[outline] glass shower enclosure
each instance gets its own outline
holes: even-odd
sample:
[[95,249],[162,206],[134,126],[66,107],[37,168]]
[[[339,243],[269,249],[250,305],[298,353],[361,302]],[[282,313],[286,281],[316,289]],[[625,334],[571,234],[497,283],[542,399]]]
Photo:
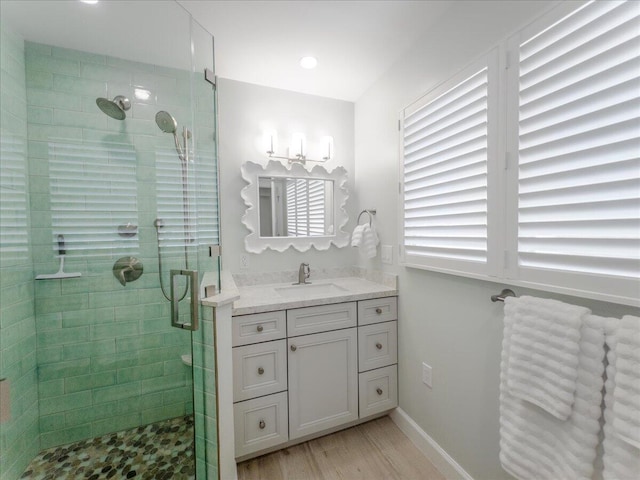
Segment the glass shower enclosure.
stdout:
[[40,451],[164,421],[188,430],[192,445],[184,451],[192,463],[171,478],[218,478],[215,361],[212,311],[197,308],[203,285],[219,285],[219,258],[210,255],[210,246],[219,243],[215,87],[205,80],[205,69],[214,72],[213,38],[177,2],[141,1],[84,3],[77,1],[1,1],[0,162],[0,480],[17,480]]

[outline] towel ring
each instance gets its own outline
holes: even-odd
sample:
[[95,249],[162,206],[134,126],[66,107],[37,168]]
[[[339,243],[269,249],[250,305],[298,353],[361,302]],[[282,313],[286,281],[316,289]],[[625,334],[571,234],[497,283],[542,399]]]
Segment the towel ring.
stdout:
[[369,219],[369,224],[371,227],[372,223],[372,216],[376,214],[376,209],[372,209],[370,210],[366,209],[362,211],[361,211],[359,215],[358,214],[357,222],[355,223],[359,224],[360,220],[362,215],[366,213],[368,215]]

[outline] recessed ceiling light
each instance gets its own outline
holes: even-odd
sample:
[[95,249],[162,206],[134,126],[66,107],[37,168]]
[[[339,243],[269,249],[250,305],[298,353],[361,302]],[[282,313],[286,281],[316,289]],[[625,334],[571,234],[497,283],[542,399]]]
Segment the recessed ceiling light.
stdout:
[[99,0],[80,0],[82,3],[89,4],[93,5],[98,3]]
[[299,63],[302,68],[308,69],[312,69],[316,67],[318,62],[316,58],[312,56],[306,56],[301,58]]

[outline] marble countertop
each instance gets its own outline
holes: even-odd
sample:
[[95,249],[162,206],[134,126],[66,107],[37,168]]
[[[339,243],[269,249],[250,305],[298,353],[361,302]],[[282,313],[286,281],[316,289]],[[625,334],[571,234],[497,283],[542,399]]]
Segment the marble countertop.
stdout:
[[383,297],[395,296],[399,293],[396,288],[359,277],[343,277],[318,280],[308,285],[294,286],[290,283],[262,284],[237,287],[240,298],[234,301],[233,308],[233,315],[243,315],[271,311],[361,300]]
[[[216,308],[233,303],[232,315],[243,315],[271,311],[362,300],[398,295],[397,276],[379,271],[372,271],[352,266],[323,269],[314,269],[310,285],[291,285],[297,277],[297,271],[288,271],[246,274],[232,274],[226,270],[221,272],[223,291],[217,294],[200,300],[202,305]],[[205,278],[201,287],[201,295],[204,295],[204,286],[213,282]]]

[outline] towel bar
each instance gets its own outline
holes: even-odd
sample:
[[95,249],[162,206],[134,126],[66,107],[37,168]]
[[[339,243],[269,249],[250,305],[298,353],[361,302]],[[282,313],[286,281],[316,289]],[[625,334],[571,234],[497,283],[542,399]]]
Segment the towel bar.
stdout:
[[490,297],[492,302],[504,302],[506,297],[516,297],[516,294],[510,289],[504,289],[499,293],[501,294],[493,295]]
[[366,213],[369,217],[369,224],[371,227],[372,223],[372,215],[375,215],[377,211],[376,209],[366,209],[362,211],[359,213],[356,224],[359,224],[361,216]]

